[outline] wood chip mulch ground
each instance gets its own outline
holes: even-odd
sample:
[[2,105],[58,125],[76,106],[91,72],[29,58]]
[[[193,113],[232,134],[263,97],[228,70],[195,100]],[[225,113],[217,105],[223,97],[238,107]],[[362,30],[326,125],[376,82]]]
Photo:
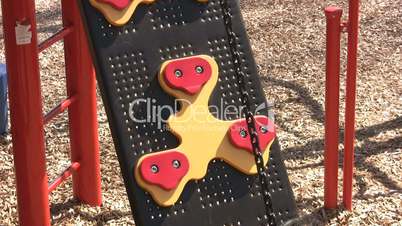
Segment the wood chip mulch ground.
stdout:
[[[347,9],[347,1],[293,0],[241,0],[241,6],[267,98],[274,103],[279,135],[285,161],[295,195],[299,214],[305,225],[402,225],[402,60],[401,56],[402,44],[402,5],[400,0],[362,0],[359,53],[358,93],[356,115],[356,167],[354,183],[353,212],[343,210],[327,211],[323,209],[323,160],[325,49],[325,17],[322,9],[329,5],[337,5]],[[99,133],[101,146],[103,207],[92,207],[79,204],[72,199],[71,182],[65,183],[52,193],[50,200],[52,204],[51,209],[54,225],[134,225],[131,214],[103,107],[99,99],[98,105]],[[66,96],[64,70],[63,45],[60,43],[40,55],[41,62],[44,111],[48,111]],[[0,146],[0,225],[17,225],[16,195],[13,167],[12,146],[4,144]],[[47,162],[50,178],[55,178],[69,163],[69,151],[67,114],[63,115],[46,127]],[[61,27],[61,15],[59,1],[37,0],[37,4],[40,39],[48,37]],[[0,61],[4,62],[4,39],[0,38]],[[339,163],[340,182],[342,182],[342,157]],[[342,89],[341,104],[344,100],[344,89]],[[345,48],[341,57],[346,58]],[[342,42],[345,47],[346,41],[345,37]],[[340,82],[344,88],[344,79]],[[345,9],[344,18],[348,15]],[[342,111],[341,119],[345,118]]]

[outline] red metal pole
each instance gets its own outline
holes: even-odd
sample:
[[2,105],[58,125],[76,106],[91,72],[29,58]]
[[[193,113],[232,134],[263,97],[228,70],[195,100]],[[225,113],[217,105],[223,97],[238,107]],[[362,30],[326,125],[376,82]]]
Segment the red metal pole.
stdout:
[[327,7],[325,11],[327,23],[327,27],[326,36],[327,40],[326,45],[326,82],[325,105],[325,144],[324,163],[325,167],[324,172],[324,204],[325,208],[337,208],[338,164],[339,125],[339,94],[340,54],[340,45],[341,23],[342,9],[335,7]]
[[73,183],[74,195],[82,202],[92,205],[101,205],[101,188],[98,131],[96,104],[96,83],[94,71],[80,14],[77,1],[67,0],[62,0],[62,8],[63,22],[64,26],[74,25],[74,31],[64,39],[67,85],[68,96],[77,96],[76,102],[69,107],[70,134],[71,156],[72,162],[80,162],[80,169],[73,176]]
[[359,9],[359,0],[349,0],[349,10],[348,33],[348,48],[346,88],[346,96],[345,119],[344,152],[343,177],[343,202],[346,209],[351,210],[352,208],[353,173],[354,163],[354,150],[355,128],[355,113],[356,91],[357,58],[358,40]]
[[[37,226],[50,225],[50,214],[48,198],[48,181],[46,173],[43,121],[39,71],[35,6],[34,0],[2,0],[2,8],[3,24],[5,40],[6,60],[9,77],[8,81],[9,87],[10,108],[11,114],[11,125],[17,193],[19,218],[19,224],[24,225]],[[17,27],[18,22],[31,27],[29,30],[21,26]],[[31,31],[32,37],[29,36]]]

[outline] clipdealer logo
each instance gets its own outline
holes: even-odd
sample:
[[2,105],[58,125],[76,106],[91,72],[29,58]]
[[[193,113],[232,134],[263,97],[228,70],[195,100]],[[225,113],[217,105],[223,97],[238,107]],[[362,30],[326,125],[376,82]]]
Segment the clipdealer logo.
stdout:
[[[181,118],[184,122],[188,120],[194,120],[202,123],[205,122],[208,126],[208,117],[197,117],[200,115],[205,115],[206,108],[191,104],[191,102],[185,99],[175,99],[173,105],[159,104],[157,100],[153,98],[138,98],[131,102],[128,110],[130,119],[136,123],[153,123],[157,124],[157,128],[160,129],[164,127],[169,117],[177,112],[184,107],[188,108],[187,111],[190,111],[189,117]],[[231,104],[225,104],[224,100],[220,98],[219,105],[210,105],[208,110],[211,114],[224,121],[242,118],[244,118],[245,108],[244,106],[238,106]],[[255,107],[254,115],[268,112],[271,119],[273,120],[273,114],[269,110],[272,105],[268,105],[264,102]]]

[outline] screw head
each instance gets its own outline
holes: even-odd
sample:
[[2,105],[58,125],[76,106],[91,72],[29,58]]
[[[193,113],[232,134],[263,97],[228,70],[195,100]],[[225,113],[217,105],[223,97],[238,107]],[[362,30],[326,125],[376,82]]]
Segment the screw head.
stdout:
[[263,134],[266,134],[268,132],[268,128],[266,126],[262,126],[261,125],[260,130]]
[[196,66],[195,70],[197,74],[200,74],[204,72],[204,68],[201,66]]
[[183,72],[179,69],[176,69],[174,72],[175,76],[178,78],[182,77],[183,76]]
[[180,169],[181,164],[179,160],[173,160],[172,164],[174,168],[178,169],[179,167]]
[[243,129],[241,129],[239,133],[242,138],[248,137],[247,136],[247,131]]
[[155,174],[159,172],[159,170],[158,166],[154,164],[154,165],[151,166],[151,172]]

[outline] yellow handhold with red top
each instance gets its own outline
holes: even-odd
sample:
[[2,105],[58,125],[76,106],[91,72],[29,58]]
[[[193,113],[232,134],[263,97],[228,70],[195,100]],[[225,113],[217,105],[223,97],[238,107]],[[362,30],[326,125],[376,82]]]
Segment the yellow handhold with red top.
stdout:
[[[211,95],[218,80],[218,65],[214,59],[206,55],[197,56],[167,61],[161,67],[158,79],[163,90],[181,101],[181,111],[169,117],[167,123],[172,133],[180,139],[180,145],[176,148],[169,150],[163,150],[142,156],[138,161],[134,171],[135,177],[139,185],[151,194],[154,200],[161,206],[169,206],[174,204],[179,198],[186,184],[190,180],[202,179],[206,174],[209,162],[214,159],[221,159],[243,173],[251,175],[257,173],[254,156],[250,148],[251,143],[246,131],[247,127],[244,120],[224,121],[216,118],[210,113],[208,103]],[[265,124],[259,126],[260,145],[263,152],[264,164],[268,162],[270,148],[275,136],[275,129],[273,123],[265,116],[256,116],[256,122]]]
[[[89,0],[92,6],[96,8],[104,15],[108,22],[116,26],[122,26],[126,24],[130,20],[138,5],[143,3],[146,4],[154,3],[157,0]],[[196,0],[196,1],[204,3],[208,2],[208,0]]]

